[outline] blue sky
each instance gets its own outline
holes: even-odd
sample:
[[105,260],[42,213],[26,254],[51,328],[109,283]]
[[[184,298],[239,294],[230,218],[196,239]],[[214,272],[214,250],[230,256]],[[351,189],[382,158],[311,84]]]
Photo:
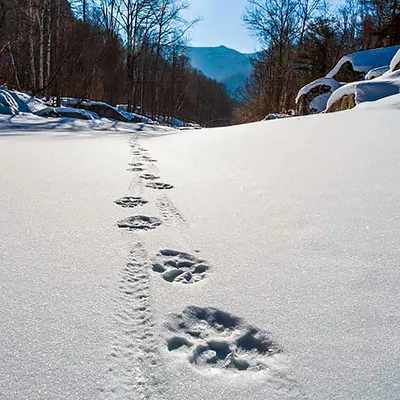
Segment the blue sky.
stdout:
[[191,0],[191,8],[186,13],[185,18],[201,17],[202,19],[195,28],[191,31],[191,46],[215,46],[224,45],[245,53],[251,53],[255,51],[257,42],[249,34],[241,19],[242,15],[248,0]]

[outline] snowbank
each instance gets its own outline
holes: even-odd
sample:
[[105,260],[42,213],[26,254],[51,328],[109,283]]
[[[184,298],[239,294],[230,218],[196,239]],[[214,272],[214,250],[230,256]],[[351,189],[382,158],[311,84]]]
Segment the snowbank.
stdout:
[[329,99],[327,105],[327,111],[339,111],[344,108],[337,104],[340,102],[342,98],[351,97],[353,100],[352,104],[355,105],[365,102],[375,101],[383,98],[397,94],[400,92],[400,71],[389,73],[387,73],[375,79],[368,81],[350,83],[340,88],[333,93]]
[[[392,46],[388,47],[375,49],[358,52],[347,55],[341,58],[334,68],[327,74],[327,77],[334,78],[338,74],[341,69],[346,63],[350,63],[354,72],[364,74],[373,69],[381,66],[390,64],[390,63],[395,55],[400,49],[400,46]],[[338,80],[342,80],[339,77]]]

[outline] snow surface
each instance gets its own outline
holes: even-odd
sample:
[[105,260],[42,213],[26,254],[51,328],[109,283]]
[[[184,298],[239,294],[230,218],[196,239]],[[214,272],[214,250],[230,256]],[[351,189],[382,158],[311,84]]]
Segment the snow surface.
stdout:
[[352,65],[354,70],[358,72],[362,72],[366,73],[372,69],[385,65],[390,64],[391,60],[400,49],[400,46],[392,46],[390,47],[380,48],[353,53],[349,55],[343,56],[340,60],[336,65],[327,75],[327,77],[333,78],[339,71],[343,64],[349,61]]
[[356,105],[365,102],[371,102],[400,93],[400,71],[394,71],[396,72],[386,73],[375,79],[367,81],[349,83],[343,86],[334,92],[329,99],[327,104],[327,108],[344,96],[347,95],[355,95]]
[[175,131],[137,124],[98,125],[101,121],[44,120],[34,116],[0,117],[0,299],[1,303],[0,346],[0,398],[15,400],[138,399],[188,400],[273,399],[397,399],[399,390],[400,280],[398,243],[400,220],[400,138],[398,134],[400,99],[399,95],[362,105],[348,112],[278,120],[227,128]]

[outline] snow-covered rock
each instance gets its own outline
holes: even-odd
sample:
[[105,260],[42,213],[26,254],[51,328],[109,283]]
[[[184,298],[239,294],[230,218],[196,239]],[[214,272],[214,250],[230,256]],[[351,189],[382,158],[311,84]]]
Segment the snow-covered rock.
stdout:
[[42,117],[51,117],[58,118],[63,117],[81,119],[86,120],[90,120],[94,119],[93,115],[85,110],[69,107],[47,107],[35,113],[35,114]]
[[43,101],[40,100],[25,93],[19,91],[13,90],[8,92],[10,93],[10,94],[14,99],[18,105],[18,108],[20,112],[29,113],[34,113],[41,110],[46,108],[46,106]]
[[0,89],[0,114],[13,115],[15,115],[19,113],[18,105],[14,98],[11,95],[9,91],[5,89]]
[[339,111],[355,107],[357,104],[374,101],[400,93],[400,71],[394,71],[396,72],[387,73],[375,79],[367,81],[357,82],[347,84],[335,91],[329,99],[327,105],[327,112]]
[[128,119],[129,122],[140,122],[148,124],[152,124],[155,122],[150,119],[150,118],[140,115],[136,113],[130,112],[120,109],[119,110],[119,111],[124,117]]
[[122,122],[130,122],[130,120],[123,115],[118,109],[105,102],[93,101],[85,101],[78,104],[77,103],[77,107],[85,110],[94,112],[101,117],[103,117],[115,120]]
[[367,72],[375,68],[390,64],[396,53],[400,50],[400,46],[392,46],[388,47],[375,49],[352,53],[341,58],[334,68],[327,74],[327,77],[333,78],[341,82],[351,82],[363,79]]
[[319,113],[325,110],[327,102],[332,93],[337,89],[342,86],[341,84],[332,78],[325,77],[310,83],[302,88],[299,92],[296,98],[296,115],[305,115]]
[[377,78],[381,76],[390,70],[390,66],[389,65],[385,65],[385,66],[378,67],[371,70],[366,74],[365,79],[365,80],[369,80]]
[[392,72],[396,71],[400,69],[400,49],[399,49],[392,59],[390,65],[390,71]]

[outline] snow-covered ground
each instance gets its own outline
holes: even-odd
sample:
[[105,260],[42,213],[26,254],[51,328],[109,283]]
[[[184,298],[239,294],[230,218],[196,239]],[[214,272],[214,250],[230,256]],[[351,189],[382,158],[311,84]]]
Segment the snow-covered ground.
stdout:
[[2,117],[0,124],[0,298],[1,303],[0,350],[0,399],[180,399],[397,399],[399,391],[400,279],[398,244],[400,233],[400,140],[398,135],[400,94],[339,113],[264,122],[228,128],[176,131],[140,125],[117,125],[92,128],[96,121],[34,121],[32,116]]

